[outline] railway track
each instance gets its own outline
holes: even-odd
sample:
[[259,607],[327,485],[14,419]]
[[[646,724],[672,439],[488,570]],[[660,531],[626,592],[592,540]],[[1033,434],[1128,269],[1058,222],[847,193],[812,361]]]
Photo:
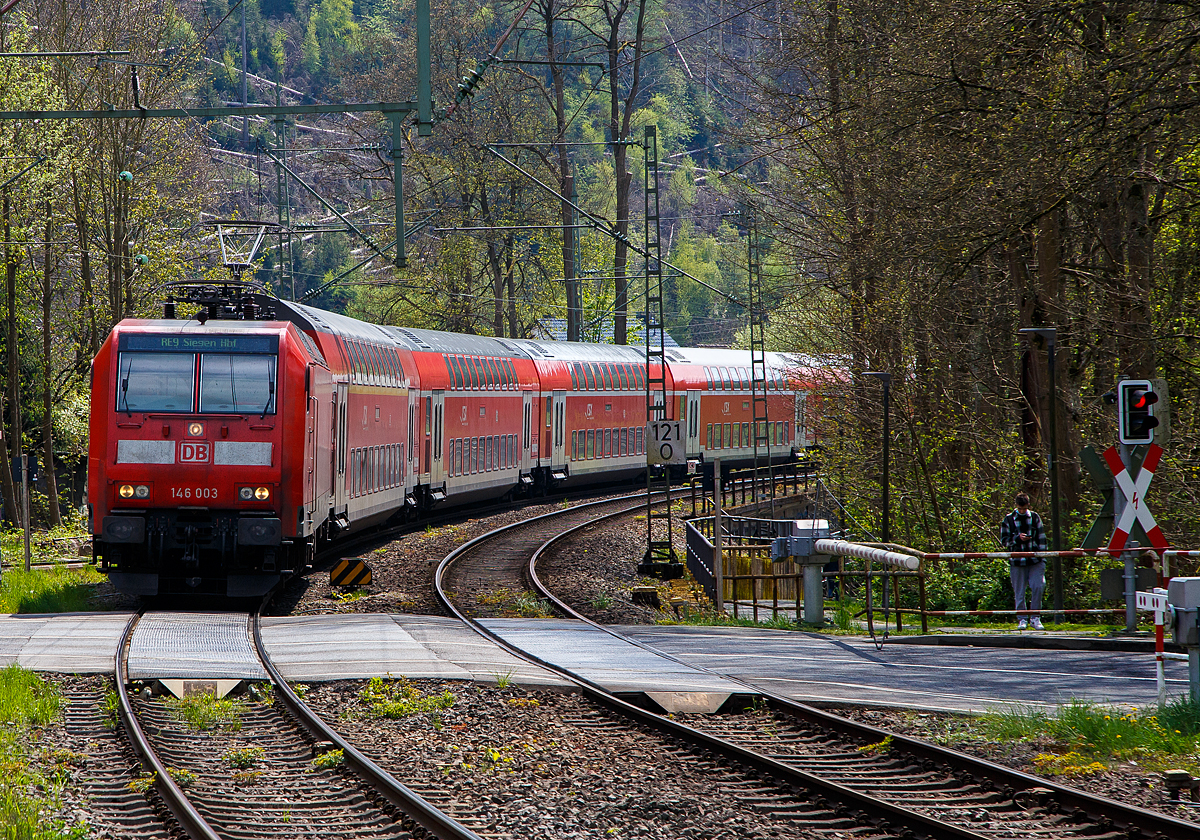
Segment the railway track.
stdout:
[[[687,756],[718,754],[795,792],[794,818],[818,831],[829,815],[856,825],[855,832],[894,831],[900,836],[997,838],[1016,836],[1090,838],[1195,838],[1196,824],[1097,797],[967,755],[835,716],[746,685],[764,698],[765,706],[747,715],[688,716],[687,725],[631,706],[579,677],[536,659],[571,679],[604,710],[676,741]],[[435,581],[446,608],[504,646],[512,648],[472,619],[488,610],[476,597],[489,587],[529,585],[535,595],[566,615],[605,630],[631,644],[636,643],[586,619],[548,591],[537,577],[537,562],[560,540],[599,521],[628,515],[635,509],[614,504],[542,516],[528,529],[510,527],[466,544],[443,561]]]
[[[130,805],[137,836],[188,837],[198,840],[257,840],[265,838],[332,836],[394,840],[432,836],[446,840],[476,840],[477,835],[450,819],[372,763],[310,711],[273,666],[262,647],[256,614],[251,617],[252,633],[272,682],[270,690],[253,699],[236,701],[236,713],[226,722],[197,730],[182,723],[160,699],[130,695],[126,653],[138,616],[132,618],[123,636],[117,660],[118,715],[132,750],[145,768],[139,783],[128,785],[130,762],[114,775],[107,789],[100,783],[89,785],[89,792],[105,794],[113,803]],[[76,725],[96,727],[97,699],[77,698]]]

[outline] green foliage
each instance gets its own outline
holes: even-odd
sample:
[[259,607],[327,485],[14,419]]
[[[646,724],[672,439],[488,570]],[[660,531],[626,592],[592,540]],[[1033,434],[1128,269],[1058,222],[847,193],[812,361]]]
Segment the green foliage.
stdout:
[[95,609],[92,600],[97,585],[105,580],[92,566],[70,570],[64,566],[57,566],[49,569],[39,569],[28,572],[18,568],[6,568],[0,578],[0,612],[23,614],[48,613],[81,612]]
[[372,716],[397,719],[423,713],[433,712],[453,706],[455,699],[453,694],[448,690],[436,695],[424,695],[404,677],[394,680],[387,680],[377,677],[371,679],[360,694],[360,701]]
[[325,752],[313,759],[310,763],[308,772],[312,772],[326,769],[330,769],[344,764],[344,752],[340,749]]
[[224,754],[223,759],[230,767],[237,769],[247,769],[253,767],[264,755],[264,750],[260,747],[246,747],[231,749]]
[[13,664],[0,671],[0,720],[19,727],[47,725],[61,713],[62,698],[58,690],[33,673]]
[[61,713],[62,698],[55,688],[41,680],[37,675],[13,665],[0,671],[0,718],[6,725],[0,728],[0,763],[5,771],[0,781],[0,826],[4,826],[6,836],[32,840],[60,840],[85,836],[82,828],[68,828],[59,817],[63,785],[70,772],[65,768],[76,765],[78,756],[50,756],[57,770],[50,778],[38,771],[33,748],[36,738],[30,729],[47,725]]
[[241,712],[246,702],[240,698],[218,698],[213,693],[201,693],[182,698],[166,698],[165,703],[174,716],[195,731],[206,731],[212,729],[221,729],[235,732],[241,729]]
[[1200,769],[1196,756],[1200,753],[1200,705],[1186,696],[1169,700],[1160,707],[1126,711],[1077,700],[1059,708],[1052,714],[1040,710],[1013,708],[987,713],[979,719],[979,729],[985,736],[999,740],[1033,740],[1049,738],[1062,747],[1065,753],[1040,757],[1039,766],[1049,774],[1078,774],[1107,769],[1107,761],[1136,759],[1140,765],[1152,769]]

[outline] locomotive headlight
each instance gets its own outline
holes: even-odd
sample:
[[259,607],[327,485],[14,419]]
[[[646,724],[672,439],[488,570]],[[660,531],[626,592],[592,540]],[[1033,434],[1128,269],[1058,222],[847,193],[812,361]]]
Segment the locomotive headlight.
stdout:
[[132,498],[135,492],[133,485],[120,485],[118,492],[121,498]]
[[268,487],[264,486],[259,486],[254,491],[254,495],[257,500],[264,501],[268,499],[270,495],[270,491]]
[[203,436],[205,428],[203,423],[197,422],[191,422],[188,427],[188,436],[197,437]]
[[253,488],[247,487],[241,487],[239,490],[239,500],[248,501],[252,499],[254,495],[254,491]]
[[139,499],[147,499],[150,494],[150,488],[146,485],[139,485],[134,488],[134,496]]

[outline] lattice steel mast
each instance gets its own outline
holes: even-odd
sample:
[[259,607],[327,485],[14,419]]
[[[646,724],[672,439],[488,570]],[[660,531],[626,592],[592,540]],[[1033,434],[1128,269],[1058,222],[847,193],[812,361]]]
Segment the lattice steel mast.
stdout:
[[[771,517],[774,518],[775,485],[771,460],[768,407],[767,371],[765,357],[765,314],[762,290],[762,256],[763,248],[757,214],[748,204],[745,210],[747,227],[750,345],[751,354],[754,464],[754,498],[757,503],[764,488],[771,499]],[[761,487],[764,478],[769,488]]]
[[[645,169],[646,384],[646,406],[647,424],[671,419],[672,407],[668,404],[665,357],[665,336],[660,218],[659,213],[659,163],[656,126],[647,124],[644,137]],[[682,568],[673,549],[671,507],[669,502],[670,480],[670,465],[663,465],[659,474],[647,463],[647,495],[646,499],[647,549],[642,562],[638,568],[639,573],[667,578],[682,576]],[[646,450],[650,451],[651,441],[647,427]],[[655,497],[661,499],[662,507],[656,511]]]

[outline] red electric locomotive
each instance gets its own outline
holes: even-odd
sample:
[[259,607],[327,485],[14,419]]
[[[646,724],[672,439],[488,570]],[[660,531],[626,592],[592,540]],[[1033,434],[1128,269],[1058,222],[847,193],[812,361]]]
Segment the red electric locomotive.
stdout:
[[[376,325],[252,292],[237,284],[187,297],[201,308],[196,318],[176,321],[171,303],[163,320],[125,320],[114,328],[93,363],[89,458],[89,492],[95,558],[119,590],[133,594],[201,593],[239,598],[264,594],[284,576],[305,569],[317,540],[424,511],[440,503],[459,504],[563,486],[637,478],[645,469],[645,355],[640,347],[502,339]],[[746,352],[676,348],[667,351],[668,416],[685,421],[688,457],[750,463],[753,451],[749,357]],[[810,378],[787,356],[767,354],[771,453],[779,461],[814,441],[803,411]]]

